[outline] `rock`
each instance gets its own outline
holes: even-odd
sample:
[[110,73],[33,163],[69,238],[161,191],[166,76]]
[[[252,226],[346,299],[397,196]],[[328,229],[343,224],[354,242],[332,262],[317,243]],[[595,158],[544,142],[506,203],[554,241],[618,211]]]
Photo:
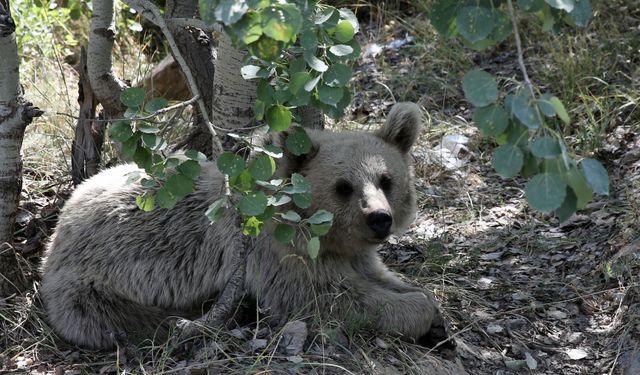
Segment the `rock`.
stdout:
[[575,360],[579,360],[587,357],[587,352],[581,349],[570,349],[566,351],[566,353],[570,359]]
[[308,334],[307,326],[305,322],[297,320],[287,323],[283,329],[282,338],[280,343],[280,347],[285,354],[289,356],[296,356],[301,353]]
[[252,339],[254,340],[250,340],[249,343],[251,350],[254,351],[266,348],[267,344],[267,340],[265,339]]

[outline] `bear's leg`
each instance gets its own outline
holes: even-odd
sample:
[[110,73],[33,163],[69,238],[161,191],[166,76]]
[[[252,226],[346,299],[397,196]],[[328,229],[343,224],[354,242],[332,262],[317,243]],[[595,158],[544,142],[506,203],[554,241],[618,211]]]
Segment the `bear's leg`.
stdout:
[[158,307],[149,307],[124,299],[116,293],[104,290],[97,290],[92,283],[86,284],[67,280],[62,288],[56,289],[42,290],[43,299],[48,313],[48,321],[63,338],[80,346],[97,349],[109,349],[115,347],[124,336],[128,342],[137,342],[144,338],[166,335],[166,326],[161,325],[165,317],[170,315]]

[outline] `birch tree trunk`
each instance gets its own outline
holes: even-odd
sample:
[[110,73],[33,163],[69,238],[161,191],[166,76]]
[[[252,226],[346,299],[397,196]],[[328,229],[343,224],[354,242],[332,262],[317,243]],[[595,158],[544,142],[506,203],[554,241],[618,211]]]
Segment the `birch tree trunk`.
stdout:
[[19,276],[15,255],[11,246],[13,236],[15,216],[18,208],[22,184],[21,175],[22,170],[21,149],[26,126],[36,117],[43,115],[42,111],[23,98],[19,74],[19,62],[15,32],[15,25],[10,13],[8,0],[0,0],[0,298],[14,292]]
[[113,70],[112,51],[114,44],[116,32],[115,21],[115,4],[114,0],[95,0],[93,3],[93,11],[91,20],[87,56],[87,67],[90,83],[97,100],[101,103],[104,108],[107,118],[114,118],[121,117],[125,110],[124,106],[120,100],[120,92],[128,86],[118,78]]

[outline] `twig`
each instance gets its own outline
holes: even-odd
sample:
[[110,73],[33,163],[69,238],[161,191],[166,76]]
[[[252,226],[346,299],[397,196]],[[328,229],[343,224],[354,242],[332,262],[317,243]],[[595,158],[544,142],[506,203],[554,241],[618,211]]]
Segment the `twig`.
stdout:
[[209,25],[203,21],[199,19],[193,18],[166,18],[166,23],[174,27],[190,27],[200,29],[204,31],[209,33],[218,32],[223,32],[223,28],[219,24]]
[[532,98],[535,98],[535,94],[533,88],[533,86],[528,75],[524,60],[521,40],[518,29],[517,22],[514,9],[513,7],[512,0],[507,0],[507,3],[509,11],[515,37],[518,59],[518,64],[524,79],[525,84],[530,92]]

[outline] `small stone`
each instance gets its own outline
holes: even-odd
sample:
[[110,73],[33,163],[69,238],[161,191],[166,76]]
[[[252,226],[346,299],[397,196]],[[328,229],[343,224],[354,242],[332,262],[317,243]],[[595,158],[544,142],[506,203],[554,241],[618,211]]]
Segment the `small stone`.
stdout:
[[584,339],[584,334],[581,332],[573,332],[567,337],[567,341],[571,344],[576,345],[583,341]]
[[254,339],[250,341],[249,340],[250,349],[254,351],[266,348],[267,344],[267,340],[265,339]]
[[237,328],[230,330],[230,334],[234,337],[240,339],[245,339],[245,337],[243,331]]
[[385,341],[378,337],[376,337],[374,341],[376,345],[380,348],[384,349],[388,349],[389,348],[389,344],[385,342]]
[[500,325],[492,323],[487,326],[487,332],[491,334],[495,334],[500,333],[504,331],[504,328]]
[[296,356],[301,353],[308,334],[307,326],[305,322],[298,320],[287,323],[283,329],[282,338],[280,345],[286,355],[291,356]]
[[554,319],[559,320],[566,319],[568,315],[568,314],[565,313],[559,310],[553,310],[547,312],[547,316]]
[[287,360],[293,363],[298,364],[302,362],[303,360],[304,359],[300,356],[290,356],[286,358],[288,359]]
[[587,352],[581,349],[569,349],[571,350],[567,350],[566,353],[568,355],[570,359],[575,360],[579,360],[587,357]]

